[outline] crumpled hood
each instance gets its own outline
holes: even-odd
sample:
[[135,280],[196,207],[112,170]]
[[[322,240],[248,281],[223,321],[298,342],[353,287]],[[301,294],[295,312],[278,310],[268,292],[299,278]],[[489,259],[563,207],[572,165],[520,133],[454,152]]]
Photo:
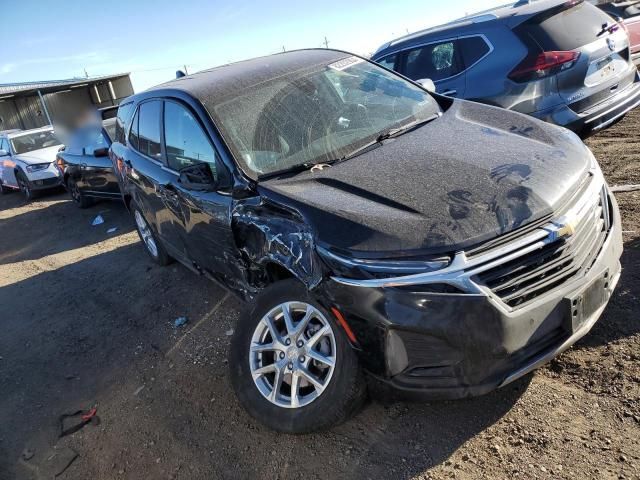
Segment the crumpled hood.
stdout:
[[451,252],[475,245],[544,217],[557,210],[575,190],[588,173],[591,160],[586,149],[576,136],[568,131],[517,113],[466,101],[456,101],[442,117],[419,129],[387,142],[381,147],[350,160],[318,172],[305,172],[293,177],[270,179],[260,183],[261,195],[291,205],[302,213],[315,231],[319,243],[356,255],[371,256],[401,256],[412,254]]
[[40,164],[55,161],[56,155],[61,145],[56,146],[50,147],[14,156],[15,159],[23,162],[27,164]]

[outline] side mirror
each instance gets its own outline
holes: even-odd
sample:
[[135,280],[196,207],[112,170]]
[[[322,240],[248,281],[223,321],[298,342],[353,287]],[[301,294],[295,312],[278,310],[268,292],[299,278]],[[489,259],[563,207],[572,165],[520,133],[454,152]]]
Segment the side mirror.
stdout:
[[417,81],[426,90],[431,93],[436,93],[436,87],[434,82],[430,79],[422,79]]
[[96,157],[107,157],[108,155],[108,148],[98,148],[100,149],[95,149],[93,154],[95,158]]
[[180,170],[178,182],[187,190],[202,191],[214,191],[217,186],[217,182],[208,163],[198,163],[186,167]]
[[0,157],[4,157],[9,155],[9,154],[6,150],[0,149]]

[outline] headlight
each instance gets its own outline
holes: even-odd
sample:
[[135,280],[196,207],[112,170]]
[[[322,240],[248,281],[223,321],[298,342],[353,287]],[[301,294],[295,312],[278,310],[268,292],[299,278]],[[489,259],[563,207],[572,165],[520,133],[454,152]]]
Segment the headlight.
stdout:
[[46,163],[44,164],[40,164],[30,165],[26,166],[26,168],[27,172],[31,173],[47,169],[49,167],[50,163]]
[[418,258],[410,260],[396,259],[377,259],[373,260],[367,259],[359,259],[347,257],[337,254],[319,246],[317,250],[325,262],[331,267],[335,274],[355,279],[390,278],[431,272],[445,268],[450,265],[452,260],[450,256],[443,255],[432,257]]
[[590,169],[593,170],[600,170],[600,167],[595,156],[591,150],[585,145],[585,148],[590,159]]

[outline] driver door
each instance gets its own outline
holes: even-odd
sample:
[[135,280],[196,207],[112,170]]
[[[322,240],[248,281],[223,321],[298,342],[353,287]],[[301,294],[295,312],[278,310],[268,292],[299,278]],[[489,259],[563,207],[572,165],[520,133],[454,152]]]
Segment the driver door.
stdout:
[[112,163],[108,156],[107,152],[110,145],[110,141],[106,133],[102,128],[97,130],[92,130],[87,137],[87,140],[81,152],[81,156],[78,160],[81,166],[82,178],[83,187],[92,195],[103,196],[119,196],[120,192],[114,173]]
[[167,188],[171,193],[171,202],[178,206],[177,216],[182,224],[180,229],[185,247],[186,255],[196,268],[225,283],[228,278],[240,278],[244,276],[239,270],[239,256],[233,237],[231,226],[231,212],[233,200],[229,194],[212,191],[199,191],[187,188],[179,182],[180,170],[195,164],[206,163],[210,169],[214,179],[218,181],[223,168],[218,155],[208,135],[196,116],[185,103],[165,99],[164,108],[164,137],[167,167],[172,173],[172,179]]

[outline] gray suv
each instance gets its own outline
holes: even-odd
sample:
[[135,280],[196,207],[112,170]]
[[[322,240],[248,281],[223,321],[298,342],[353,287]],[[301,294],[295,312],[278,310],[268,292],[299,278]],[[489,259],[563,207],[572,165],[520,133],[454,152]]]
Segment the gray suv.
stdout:
[[584,137],[611,125],[640,104],[640,77],[630,58],[629,38],[626,32],[614,19],[592,5],[581,0],[543,0],[536,2],[520,2],[407,36],[383,45],[372,57],[374,61],[415,81],[430,85],[432,80],[439,93],[489,104],[532,115],[540,119],[569,128]]

